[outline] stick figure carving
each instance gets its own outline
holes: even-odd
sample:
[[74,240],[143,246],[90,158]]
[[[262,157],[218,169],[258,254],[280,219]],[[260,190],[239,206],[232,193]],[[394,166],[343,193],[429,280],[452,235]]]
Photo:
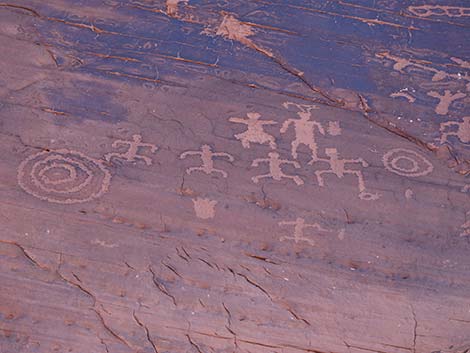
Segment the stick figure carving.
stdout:
[[143,160],[147,165],[152,165],[152,160],[148,157],[138,154],[139,148],[150,148],[151,153],[155,153],[158,149],[158,147],[152,144],[142,143],[142,136],[138,134],[132,135],[133,141],[119,140],[114,141],[112,145],[113,148],[117,148],[120,146],[127,146],[128,150],[123,153],[109,153],[104,156],[105,160],[110,162],[112,158],[124,159],[125,161],[132,162],[139,160]]
[[458,91],[456,94],[452,94],[450,90],[445,90],[443,95],[442,96],[439,92],[433,91],[428,92],[427,95],[436,98],[440,101],[436,107],[435,110],[436,113],[442,115],[446,115],[448,112],[449,107],[452,102],[459,99],[466,97],[467,95]]
[[284,221],[278,222],[279,226],[294,226],[294,232],[293,236],[282,236],[279,241],[290,240],[294,240],[295,243],[298,243],[302,241],[308,242],[310,245],[314,246],[316,242],[304,236],[304,229],[309,228],[313,228],[319,231],[325,232],[329,232],[329,230],[325,229],[318,224],[314,223],[310,224],[306,223],[304,219],[299,217],[294,221]]
[[243,148],[250,148],[250,143],[257,143],[262,144],[269,143],[272,150],[276,148],[275,138],[269,134],[264,131],[263,126],[266,125],[274,125],[278,123],[272,120],[258,120],[262,116],[258,113],[254,112],[249,112],[251,113],[247,113],[247,117],[246,119],[235,117],[229,118],[229,121],[235,123],[243,124],[247,125],[247,129],[245,132],[235,135],[235,139],[236,138],[241,141]]
[[317,152],[318,148],[315,139],[315,128],[323,135],[325,135],[325,131],[321,124],[316,121],[310,119],[312,116],[310,111],[317,108],[316,106],[296,104],[291,102],[286,102],[282,105],[287,109],[292,104],[301,110],[297,112],[299,119],[288,119],[283,124],[280,131],[282,133],[286,133],[290,125],[293,124],[296,136],[295,140],[291,144],[292,148],[291,149],[292,157],[296,160],[298,155],[297,152],[299,145],[303,144],[309,147],[312,155],[312,159],[318,159]]
[[269,158],[263,158],[255,159],[252,163],[252,167],[258,167],[259,163],[263,163],[265,162],[269,164],[269,174],[260,175],[253,177],[252,180],[254,183],[258,183],[260,179],[265,178],[272,178],[277,181],[280,181],[282,178],[291,179],[298,185],[303,185],[304,183],[300,177],[296,175],[295,176],[287,175],[282,171],[281,164],[291,164],[296,168],[300,168],[300,164],[298,162],[281,159],[279,158],[279,154],[276,152],[270,152],[268,155]]
[[225,171],[218,169],[214,168],[214,164],[213,157],[222,157],[227,158],[230,162],[234,162],[234,157],[228,153],[220,152],[214,153],[209,145],[206,144],[201,147],[201,151],[189,151],[185,152],[180,155],[180,159],[184,159],[188,156],[200,156],[202,163],[202,167],[191,167],[186,170],[186,174],[190,174],[195,171],[200,171],[205,173],[209,175],[213,173],[217,173],[221,174],[226,179],[228,175]]
[[368,163],[362,158],[352,159],[341,159],[336,148],[326,148],[325,152],[328,158],[319,158],[308,163],[312,164],[316,162],[325,162],[329,164],[329,169],[320,170],[314,171],[320,188],[324,186],[323,174],[334,174],[339,178],[343,178],[347,174],[355,175],[358,179],[359,197],[364,200],[377,200],[380,195],[366,192],[364,177],[361,171],[357,170],[346,169],[346,164],[360,164],[364,167],[368,167]]
[[[448,136],[457,136],[462,143],[470,143],[470,117],[463,117],[463,122],[449,121],[440,124],[440,130],[442,133],[441,137],[440,142],[443,143],[448,140]],[[457,131],[447,131],[447,128],[451,128],[453,127],[457,127]]]

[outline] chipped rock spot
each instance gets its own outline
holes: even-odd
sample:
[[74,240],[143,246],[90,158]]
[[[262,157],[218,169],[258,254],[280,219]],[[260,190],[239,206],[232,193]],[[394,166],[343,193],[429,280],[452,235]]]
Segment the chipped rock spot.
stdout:
[[192,199],[194,205],[194,209],[197,217],[201,219],[210,219],[215,217],[215,207],[217,203],[217,201],[208,199],[209,198],[201,198],[199,197],[195,199]]

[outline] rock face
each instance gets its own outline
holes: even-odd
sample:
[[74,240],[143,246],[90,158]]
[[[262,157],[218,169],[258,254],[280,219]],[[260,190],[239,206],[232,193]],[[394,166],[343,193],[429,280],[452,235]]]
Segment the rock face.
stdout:
[[393,353],[468,352],[470,342],[470,71],[469,43],[470,9],[464,2],[340,1],[206,1],[22,0],[0,3],[0,181],[0,353],[91,353],[238,352]]

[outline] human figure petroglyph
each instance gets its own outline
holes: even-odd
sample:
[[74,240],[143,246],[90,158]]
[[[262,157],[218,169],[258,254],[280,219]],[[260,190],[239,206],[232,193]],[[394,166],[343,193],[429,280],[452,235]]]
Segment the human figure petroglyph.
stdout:
[[286,164],[292,165],[296,168],[300,168],[299,162],[282,159],[279,158],[279,154],[276,152],[270,152],[268,155],[269,158],[263,158],[255,159],[252,163],[252,167],[258,167],[260,163],[269,163],[269,174],[260,175],[253,177],[252,180],[254,183],[258,183],[260,179],[265,178],[271,178],[279,182],[282,178],[291,179],[298,185],[303,185],[304,183],[302,179],[298,176],[289,175],[285,174],[282,170],[281,165]]
[[288,119],[283,124],[280,131],[282,133],[286,133],[290,125],[293,123],[296,137],[291,144],[291,151],[293,159],[297,159],[298,155],[297,150],[300,145],[303,144],[309,147],[311,151],[312,159],[316,159],[318,157],[317,152],[318,148],[315,139],[315,132],[316,128],[322,135],[325,135],[325,131],[321,124],[314,120],[310,120],[311,116],[311,110],[317,109],[317,106],[296,104],[291,102],[286,102],[282,105],[287,109],[292,104],[301,110],[297,112],[299,119]]
[[222,152],[218,152],[214,153],[209,145],[206,144],[202,146],[200,151],[189,151],[185,152],[180,155],[180,159],[184,159],[188,156],[200,156],[202,163],[202,167],[191,167],[186,170],[186,174],[190,174],[195,171],[200,171],[205,173],[209,175],[213,173],[217,173],[221,174],[226,179],[228,175],[225,171],[218,169],[214,168],[214,157],[222,157],[227,159],[231,162],[234,162],[234,157],[227,153]]
[[461,92],[457,92],[456,94],[452,94],[450,90],[445,90],[443,95],[436,91],[431,91],[426,94],[429,96],[439,99],[439,102],[435,109],[435,113],[442,115],[446,115],[452,102],[465,97],[467,96],[466,94]]
[[249,112],[251,113],[247,113],[247,119],[235,117],[229,118],[229,121],[235,123],[244,124],[247,126],[247,130],[245,132],[235,135],[235,139],[236,138],[241,141],[243,148],[250,148],[250,143],[257,143],[262,144],[269,143],[270,148],[275,150],[276,146],[275,138],[269,134],[264,131],[263,126],[266,125],[274,125],[278,123],[272,120],[258,120],[262,116],[258,113],[254,112]]
[[415,152],[411,150],[401,148],[397,148],[389,151],[385,154],[382,159],[384,165],[386,169],[396,174],[404,176],[413,177],[417,177],[427,175],[433,171],[433,165],[426,158]]
[[104,158],[109,162],[114,158],[122,159],[129,162],[134,162],[138,160],[142,160],[148,165],[152,165],[152,161],[148,156],[139,155],[139,148],[149,148],[152,153],[155,153],[158,149],[158,147],[152,144],[142,142],[142,135],[136,134],[132,136],[133,141],[123,140],[117,140],[113,142],[112,147],[117,148],[120,146],[127,146],[127,151],[123,153],[116,153],[116,152],[105,154]]
[[358,170],[348,169],[346,168],[346,164],[361,164],[362,167],[368,167],[368,163],[363,158],[349,159],[341,159],[336,148],[326,148],[325,153],[329,158],[318,158],[309,162],[309,164],[320,162],[325,162],[329,164],[329,169],[317,170],[315,173],[319,186],[323,188],[324,184],[323,174],[333,174],[339,178],[343,178],[347,174],[353,175],[358,178],[359,198],[366,200],[375,200],[379,198],[378,194],[367,193],[366,190],[364,178],[362,172]]
[[[448,140],[448,136],[457,136],[462,143],[470,143],[470,117],[462,117],[463,122],[452,121],[448,121],[440,124],[440,130],[442,134],[441,137],[440,142],[443,143]],[[448,131],[449,128],[458,128],[454,131]]]
[[40,152],[30,156],[21,163],[18,168],[18,183],[23,190],[39,199],[53,203],[66,204],[71,204],[87,202],[102,196],[108,190],[111,180],[111,175],[104,165],[102,161],[91,158],[79,152],[63,149],[61,150]]
[[418,6],[409,6],[408,9],[411,13],[419,17],[441,16],[454,17],[470,17],[470,8],[466,7],[451,6],[433,5],[420,5]]
[[315,243],[312,239],[310,239],[304,236],[304,230],[308,228],[312,228],[322,232],[328,232],[330,231],[322,227],[317,223],[313,223],[311,224],[305,223],[305,219],[299,217],[294,221],[284,221],[278,222],[279,226],[294,226],[294,231],[293,236],[282,236],[279,241],[292,240],[296,243],[303,241],[307,242],[314,247]]

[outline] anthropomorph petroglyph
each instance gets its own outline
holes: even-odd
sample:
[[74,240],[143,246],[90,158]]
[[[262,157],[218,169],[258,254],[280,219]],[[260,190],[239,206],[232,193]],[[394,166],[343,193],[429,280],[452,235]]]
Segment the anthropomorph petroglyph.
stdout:
[[323,174],[333,174],[339,178],[343,178],[346,174],[355,175],[358,179],[359,197],[364,200],[377,200],[380,195],[366,192],[365,181],[362,172],[359,170],[347,169],[345,164],[360,164],[364,167],[368,167],[368,163],[362,158],[352,159],[341,159],[336,148],[326,148],[325,152],[328,158],[318,158],[309,162],[309,164],[320,162],[325,162],[329,164],[329,169],[316,170],[315,173],[319,186],[323,187],[324,183]]
[[28,193],[42,200],[54,203],[65,204],[70,204],[86,202],[101,196],[108,190],[111,179],[111,175],[101,161],[86,156],[79,152],[67,150],[58,150],[54,151],[45,151],[32,155],[27,158],[19,165],[18,172],[18,182],[21,188]]
[[244,124],[247,126],[247,130],[242,133],[234,135],[236,136],[234,137],[241,141],[243,148],[250,148],[250,143],[256,143],[263,144],[268,143],[272,150],[276,148],[275,138],[269,134],[265,132],[263,126],[266,125],[274,125],[278,123],[271,120],[260,120],[261,115],[255,112],[247,113],[247,118],[241,118],[235,117],[229,118],[229,121],[235,123]]
[[215,214],[215,207],[217,203],[217,201],[208,199],[209,198],[201,198],[199,197],[195,199],[192,199],[195,212],[197,217],[201,219],[207,219],[214,218]]
[[311,119],[311,110],[318,108],[312,105],[302,105],[289,102],[285,102],[283,105],[286,109],[291,105],[296,106],[300,111],[296,112],[300,119],[288,119],[283,124],[280,131],[282,133],[286,133],[290,125],[293,124],[296,137],[291,144],[291,152],[294,159],[297,159],[298,155],[297,150],[301,144],[308,146],[311,151],[311,155],[312,159],[317,159],[317,144],[315,140],[315,132],[316,128],[323,136],[325,132],[321,124]]
[[[462,143],[470,143],[470,117],[462,117],[463,122],[452,121],[448,121],[440,124],[440,130],[442,134],[441,137],[440,142],[443,143],[448,140],[448,136],[457,136]],[[449,131],[449,127],[451,130],[453,127],[453,131]]]
[[435,109],[435,113],[442,115],[446,115],[452,102],[465,97],[467,96],[466,94],[459,92],[455,93],[457,94],[452,94],[450,90],[445,90],[443,95],[442,96],[439,92],[433,91],[428,92],[427,95],[435,98],[439,99],[439,102]]
[[313,246],[316,245],[314,241],[304,236],[304,230],[308,228],[312,228],[322,232],[329,232],[329,230],[325,229],[316,223],[309,224],[305,223],[305,219],[299,217],[294,221],[284,221],[278,222],[279,226],[294,226],[294,231],[293,236],[282,236],[279,241],[292,240],[297,243],[304,241],[308,243]]
[[263,158],[255,159],[252,163],[252,167],[258,167],[260,163],[268,163],[269,167],[269,174],[260,175],[253,177],[252,180],[254,183],[258,183],[260,179],[265,178],[271,178],[279,182],[282,178],[291,179],[298,185],[303,185],[304,183],[300,177],[296,175],[294,176],[285,174],[282,170],[281,165],[286,164],[292,165],[296,168],[300,168],[299,162],[282,159],[279,158],[279,154],[276,152],[270,152],[268,155],[269,158]]
[[139,153],[139,148],[149,148],[152,153],[155,153],[158,149],[158,147],[152,144],[142,142],[142,136],[137,134],[132,136],[133,141],[123,140],[117,140],[113,142],[112,147],[114,148],[118,148],[121,146],[126,146],[127,151],[123,153],[114,153],[116,152],[106,154],[104,157],[109,163],[113,158],[122,159],[128,162],[135,162],[139,160],[143,160],[147,165],[151,165],[152,161],[149,157],[137,154]]
[[218,169],[214,168],[214,157],[222,157],[227,159],[231,162],[234,162],[234,157],[228,153],[220,152],[214,153],[209,145],[205,145],[202,146],[200,151],[189,151],[185,152],[180,155],[180,159],[184,159],[188,156],[200,156],[202,163],[202,167],[191,167],[186,170],[186,174],[190,174],[195,171],[199,171],[203,172],[207,174],[217,173],[221,174],[225,179],[228,175],[225,171]]
[[451,6],[435,5],[421,5],[417,6],[409,6],[407,10],[416,16],[421,17],[439,16],[456,17],[470,17],[470,8],[468,7]]
[[391,150],[384,155],[382,160],[384,165],[386,169],[396,174],[404,176],[413,177],[417,177],[427,175],[433,171],[433,165],[426,158],[415,152],[411,150],[401,148],[397,148]]

